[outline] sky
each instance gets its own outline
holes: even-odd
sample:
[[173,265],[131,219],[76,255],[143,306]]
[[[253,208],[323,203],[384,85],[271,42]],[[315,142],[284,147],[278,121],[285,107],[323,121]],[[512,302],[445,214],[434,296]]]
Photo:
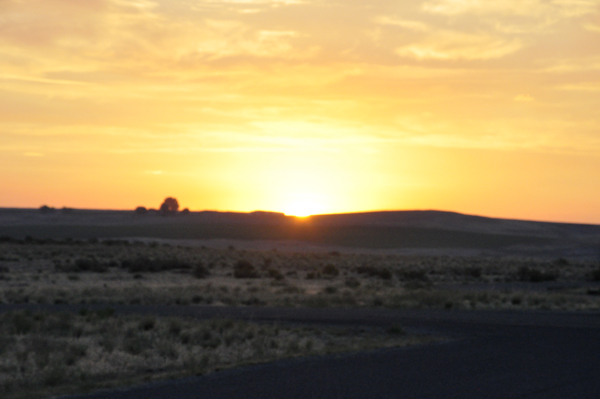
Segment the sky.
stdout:
[[158,207],[166,196],[176,197],[181,206],[194,210],[275,211],[298,215],[379,210],[434,209],[505,218],[590,223],[600,222],[600,0],[427,0],[421,1],[351,0],[0,0],[0,207],[66,206],[75,208],[132,209],[138,206]]

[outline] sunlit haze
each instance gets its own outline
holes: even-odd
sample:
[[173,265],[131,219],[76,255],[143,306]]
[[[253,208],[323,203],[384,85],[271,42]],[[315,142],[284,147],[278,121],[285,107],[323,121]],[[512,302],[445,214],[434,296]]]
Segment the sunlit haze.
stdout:
[[0,207],[68,206],[78,208],[133,209],[137,206],[157,207],[169,195],[191,210],[274,211],[298,215],[376,210],[437,209],[505,218],[600,223],[600,0],[427,0],[423,1],[229,0],[3,0],[0,9]]

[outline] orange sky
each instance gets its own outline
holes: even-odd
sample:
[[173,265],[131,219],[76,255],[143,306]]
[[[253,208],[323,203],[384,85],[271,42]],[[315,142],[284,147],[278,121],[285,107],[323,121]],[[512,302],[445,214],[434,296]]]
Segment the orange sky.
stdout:
[[346,1],[314,0],[2,0],[0,12],[0,207],[38,207],[43,204],[59,207],[131,209],[139,205],[157,208],[166,196],[176,196],[182,206],[195,210],[270,210],[291,213],[329,213],[390,209],[436,209],[509,218],[600,223],[600,0],[504,0]]

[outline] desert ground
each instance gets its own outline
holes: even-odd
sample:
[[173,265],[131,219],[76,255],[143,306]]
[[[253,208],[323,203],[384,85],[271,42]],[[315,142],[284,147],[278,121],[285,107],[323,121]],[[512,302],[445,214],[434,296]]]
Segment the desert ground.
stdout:
[[[204,320],[164,315],[149,316],[114,314],[120,306],[224,307],[407,309],[466,310],[571,311],[580,312],[600,310],[600,265],[593,246],[597,231],[593,226],[551,226],[499,221],[495,230],[492,222],[469,219],[454,230],[440,229],[442,221],[429,218],[419,225],[412,218],[409,225],[382,226],[376,220],[364,229],[329,220],[328,225],[336,228],[327,236],[314,236],[318,222],[301,234],[287,218],[273,229],[283,235],[295,230],[293,238],[278,240],[271,230],[273,215],[250,216],[240,234],[239,216],[234,215],[235,223],[200,224],[167,218],[137,219],[124,226],[122,218],[137,217],[113,212],[114,220],[89,213],[74,219],[72,215],[51,215],[47,220],[35,212],[15,211],[0,213],[0,306],[4,306],[0,347],[0,390],[5,398],[43,398],[54,394],[88,391],[104,387],[211,372],[220,369],[283,358],[417,344],[445,338],[405,332],[401,326],[364,329],[264,323],[227,319]],[[430,237],[413,246],[377,245],[377,239],[387,234],[405,236],[408,227],[415,237]],[[62,313],[43,311],[34,306],[76,306],[77,311]],[[183,224],[188,226],[188,236],[174,235]],[[102,231],[112,231],[115,237],[93,236]],[[141,231],[150,231],[149,236],[126,237]],[[18,304],[30,310],[13,310]],[[202,231],[203,237],[189,237]],[[475,235],[480,239],[469,244]]]
[[536,309],[581,310],[599,309],[600,269],[596,260],[543,259],[524,257],[498,257],[434,255],[405,255],[328,252],[291,252],[226,248],[190,247],[165,243],[118,240],[61,241],[4,239],[0,246],[0,299],[3,303],[106,304],[144,304],[313,307],[371,307],[469,309]]

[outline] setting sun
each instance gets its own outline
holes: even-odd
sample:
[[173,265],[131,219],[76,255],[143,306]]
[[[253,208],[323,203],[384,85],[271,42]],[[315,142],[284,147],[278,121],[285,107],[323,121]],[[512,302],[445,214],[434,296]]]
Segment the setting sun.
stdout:
[[282,209],[283,213],[289,216],[303,217],[307,217],[307,216],[325,213],[326,209],[324,208],[323,203],[320,203],[320,196],[316,194],[296,194]]
[[313,210],[314,208],[310,206],[303,206],[305,205],[300,203],[296,203],[294,204],[290,204],[289,208],[284,209],[284,214],[288,216],[305,217],[315,214]]

